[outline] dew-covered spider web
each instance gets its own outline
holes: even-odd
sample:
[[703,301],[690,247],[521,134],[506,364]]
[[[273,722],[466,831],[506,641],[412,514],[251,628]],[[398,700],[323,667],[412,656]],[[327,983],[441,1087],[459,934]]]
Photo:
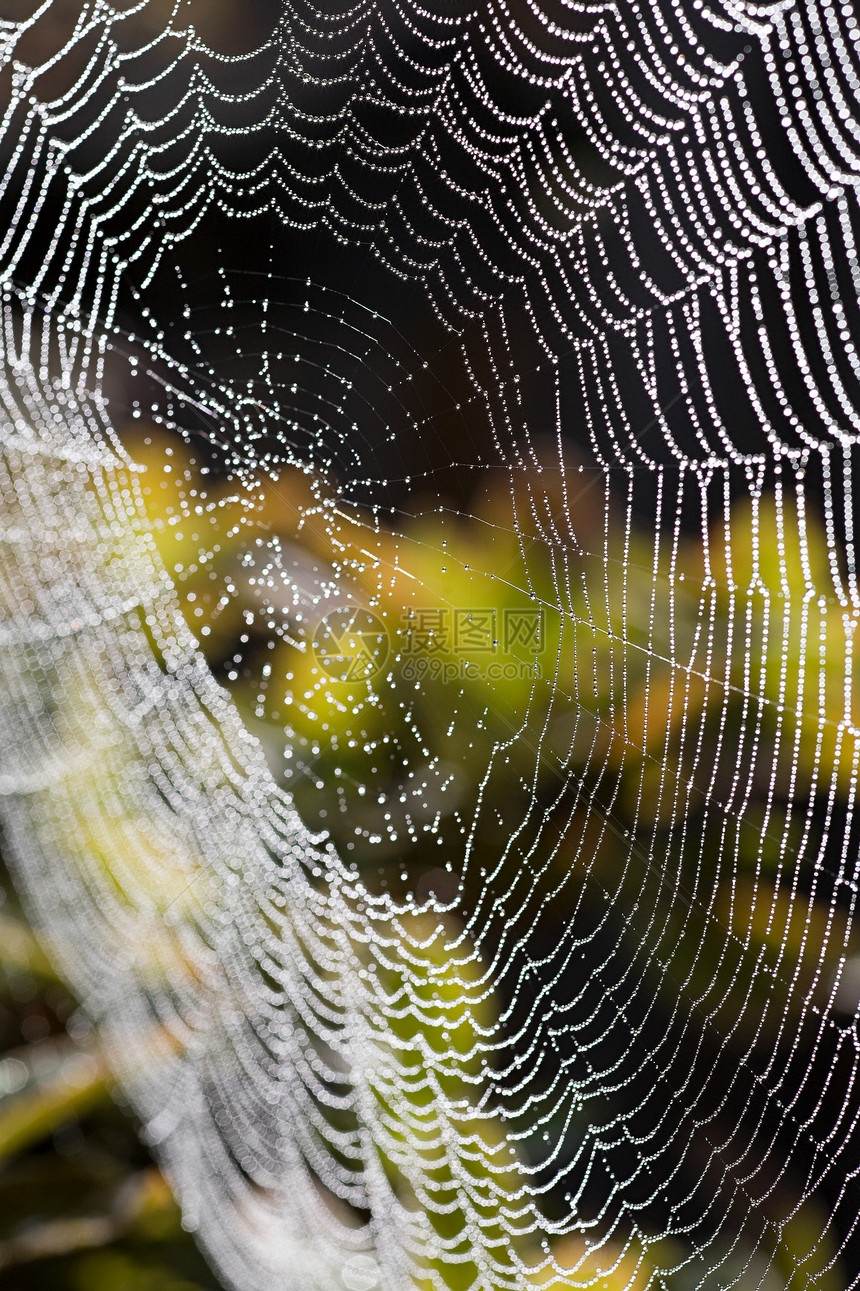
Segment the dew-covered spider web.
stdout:
[[860,22],[851,4],[575,0],[361,0],[353,5],[257,0],[3,0],[0,155],[2,669],[0,777],[4,847],[33,920],[102,1034],[118,1079],[219,1277],[241,1291],[691,1288],[840,1289],[860,1284],[860,920],[856,917],[860,735],[854,637],[860,615],[852,497],[860,439]]

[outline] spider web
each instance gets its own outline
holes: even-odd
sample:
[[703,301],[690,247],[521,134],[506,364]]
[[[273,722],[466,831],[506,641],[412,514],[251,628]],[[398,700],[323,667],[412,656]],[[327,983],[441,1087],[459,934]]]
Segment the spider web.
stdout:
[[857,1285],[859,939],[855,921],[858,739],[853,646],[859,612],[852,491],[858,425],[857,256],[860,28],[850,5],[371,4],[285,7],[47,2],[2,8],[3,697],[0,787],[6,843],[35,921],[104,1035],[121,1084],[180,1195],[184,1215],[228,1285],[257,1288],[829,1288]]

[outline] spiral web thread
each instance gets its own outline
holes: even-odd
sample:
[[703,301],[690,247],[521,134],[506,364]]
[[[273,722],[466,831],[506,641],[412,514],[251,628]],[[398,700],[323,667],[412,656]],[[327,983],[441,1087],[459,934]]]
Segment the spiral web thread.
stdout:
[[[204,39],[207,5],[47,3],[1,14],[2,78],[2,813],[16,878],[56,957],[103,1033],[121,1082],[220,1276],[240,1288],[844,1287],[858,1284],[858,1009],[855,638],[859,612],[851,490],[860,416],[857,349],[860,24],[850,5],[558,3],[287,5],[255,51],[227,55]],[[416,615],[514,611],[542,610],[541,666],[513,641],[499,678],[475,658],[442,685],[416,646]],[[278,265],[274,249],[311,234],[334,255],[361,257],[427,302],[420,338],[346,285]],[[328,610],[344,608],[383,623],[392,654],[381,674],[344,681],[312,666],[311,635]],[[213,222],[240,222],[274,248],[265,274],[213,262],[216,305],[200,306],[182,256]],[[206,649],[235,611],[249,628],[220,678]]]

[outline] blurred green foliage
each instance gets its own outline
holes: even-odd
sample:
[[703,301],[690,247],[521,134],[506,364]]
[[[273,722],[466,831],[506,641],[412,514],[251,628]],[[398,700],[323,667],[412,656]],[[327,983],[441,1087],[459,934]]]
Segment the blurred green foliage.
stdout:
[[0,1287],[13,1291],[175,1291],[218,1291],[219,1285],[181,1225],[179,1211],[167,1183],[140,1142],[130,1115],[116,1100],[98,1039],[67,989],[56,978],[16,904],[6,875],[0,871],[0,1164]]
[[[705,882],[707,903],[666,903],[659,890],[641,907],[629,886],[620,834],[659,830],[698,810],[697,765],[724,776],[736,768],[736,748],[722,767],[708,715],[733,691],[737,729],[746,695],[759,694],[761,762],[846,789],[853,739],[843,728],[845,625],[838,604],[819,595],[830,576],[823,533],[810,521],[766,498],[757,514],[741,503],[704,542],[691,537],[655,559],[653,537],[636,531],[605,541],[602,505],[584,495],[561,572],[544,535],[559,502],[543,477],[476,497],[473,518],[413,517],[395,534],[327,507],[314,480],[296,471],[250,489],[203,477],[182,442],[154,433],[134,442],[157,544],[168,569],[183,571],[176,584],[190,626],[209,625],[200,647],[263,743],[309,824],[324,829],[357,860],[369,885],[451,899],[458,877],[440,866],[438,846],[460,838],[459,804],[473,805],[497,746],[507,746],[473,842],[474,862],[464,881],[467,906],[535,799],[552,804],[566,775],[591,779],[607,810],[552,816],[541,841],[544,889],[573,904],[615,891],[632,955],[656,908],[690,1007],[707,996],[713,1025],[770,1047],[803,1001],[821,996],[840,956],[860,946],[851,917],[785,877],[785,858],[802,852],[804,823],[757,781],[729,833],[703,840],[707,874],[694,873],[682,849],[673,858],[682,884]],[[9,894],[0,932],[0,1286],[81,1291],[212,1291],[217,1285],[182,1228],[168,1189],[114,1101],[98,1044],[24,924]],[[492,1115],[470,1116],[483,1091],[476,1037],[493,1029],[500,1005],[477,988],[480,960],[455,916],[433,924],[419,916],[383,954],[379,979],[393,1006],[402,994],[405,1007],[387,1034],[373,1037],[381,1056],[374,1088],[382,1115],[409,1151],[383,1153],[382,1167],[403,1204],[430,1217],[426,1290],[440,1280],[451,1291],[467,1291],[476,1274],[469,1215],[480,1215],[486,1246],[501,1260],[517,1222],[523,1160]],[[351,600],[381,616],[394,640],[410,606],[515,609],[542,604],[546,612],[540,665],[494,678],[481,651],[461,652],[468,665],[452,688],[441,676],[409,677],[405,654],[373,682],[333,680],[303,642],[270,641],[258,591],[241,575],[243,551],[255,533],[335,574]],[[768,1202],[782,1235],[766,1287],[794,1291],[809,1275],[823,1291],[846,1285],[816,1202],[799,1201],[789,1177]],[[684,1264],[684,1249],[616,1234],[596,1251],[569,1235],[552,1243],[554,1262],[578,1281],[608,1291],[644,1288],[654,1267]],[[378,741],[386,735],[402,763],[416,757],[416,730],[424,763],[439,759],[456,768],[456,791],[434,803],[435,827],[411,835],[397,808]],[[169,860],[147,834],[122,857],[112,856],[116,811],[106,832],[95,818],[82,823],[80,845],[98,855],[116,882],[125,870],[173,900]],[[427,1052],[448,1054],[452,1087],[441,1092],[457,1125],[456,1144],[445,1140],[427,1084]],[[732,995],[750,959],[772,965],[772,982],[739,1013]],[[517,1254],[536,1268],[541,1257],[525,1224]],[[739,1243],[726,1268],[756,1268],[756,1254]],[[354,847],[357,823],[377,840],[365,853]],[[535,1271],[533,1286],[558,1291],[559,1277]],[[700,653],[703,611],[711,624],[710,655]],[[168,947],[155,939],[144,950],[155,966]],[[501,662],[529,663],[529,652],[512,649]],[[688,1291],[683,1269],[668,1283],[673,1291]],[[261,701],[262,659],[273,681]],[[740,617],[746,625],[743,639],[728,627]],[[636,645],[638,624],[653,630]],[[819,669],[821,686],[803,686]],[[406,977],[414,1006],[405,1008]]]

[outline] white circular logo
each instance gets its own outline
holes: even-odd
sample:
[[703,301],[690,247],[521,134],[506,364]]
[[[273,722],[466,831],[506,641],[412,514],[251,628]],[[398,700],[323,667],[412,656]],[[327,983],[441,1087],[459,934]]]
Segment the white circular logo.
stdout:
[[386,664],[390,651],[390,645],[386,629],[381,619],[363,607],[346,607],[330,611],[319,623],[313,637],[312,646],[318,664],[332,679],[347,682],[357,682],[369,680],[380,673]]

